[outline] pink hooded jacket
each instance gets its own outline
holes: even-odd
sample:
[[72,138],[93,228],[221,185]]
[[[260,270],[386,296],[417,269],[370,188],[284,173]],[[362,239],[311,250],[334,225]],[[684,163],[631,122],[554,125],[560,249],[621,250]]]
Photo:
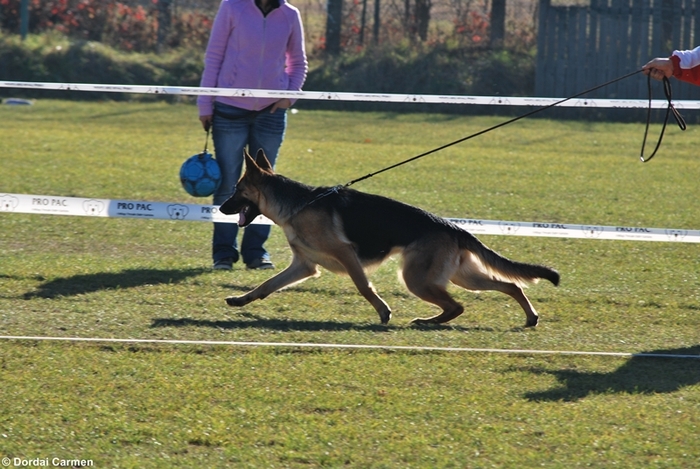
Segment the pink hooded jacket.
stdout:
[[[252,0],[223,0],[214,21],[204,60],[205,65],[200,86],[207,87],[250,89],[289,90],[300,91],[309,68],[305,52],[303,29],[299,10],[284,0],[279,0],[279,7],[272,10],[265,16]],[[199,96],[197,101],[200,116],[212,115],[214,101],[250,110],[261,110],[279,99],[272,98],[223,97]]]

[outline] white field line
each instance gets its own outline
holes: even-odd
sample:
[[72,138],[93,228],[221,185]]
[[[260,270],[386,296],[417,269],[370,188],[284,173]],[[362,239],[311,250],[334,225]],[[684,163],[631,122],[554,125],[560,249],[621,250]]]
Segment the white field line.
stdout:
[[135,339],[76,337],[15,336],[0,336],[0,340],[13,341],[42,341],[104,343],[167,345],[195,345],[218,346],[247,347],[311,348],[324,349],[378,350],[399,351],[451,352],[532,355],[560,355],[599,356],[633,358],[664,358],[687,359],[700,359],[700,355],[655,353],[651,353],[580,351],[552,350],[506,349],[478,348],[414,346],[358,344],[310,343],[280,342],[213,341],[201,340]]

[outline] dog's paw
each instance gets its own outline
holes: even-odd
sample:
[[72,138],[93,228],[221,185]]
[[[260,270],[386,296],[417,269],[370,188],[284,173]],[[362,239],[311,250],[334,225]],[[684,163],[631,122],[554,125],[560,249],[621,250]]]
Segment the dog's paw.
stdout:
[[249,302],[245,300],[245,297],[226,297],[226,302],[228,306],[237,307],[243,306],[247,304]]
[[385,325],[388,324],[392,317],[392,313],[390,309],[388,309],[384,311],[379,313],[381,324]]
[[526,328],[535,327],[537,326],[539,321],[539,317],[537,316],[532,317],[534,318],[528,318],[525,325]]

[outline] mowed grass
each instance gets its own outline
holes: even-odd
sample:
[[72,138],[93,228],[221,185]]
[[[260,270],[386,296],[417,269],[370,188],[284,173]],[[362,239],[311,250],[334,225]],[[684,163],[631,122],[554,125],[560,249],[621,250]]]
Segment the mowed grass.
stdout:
[[[700,360],[690,359],[530,354],[311,349],[307,348],[45,342],[0,340],[0,457],[92,459],[96,467],[505,467],[700,467]],[[392,259],[370,277],[395,314],[390,326],[381,326],[373,309],[356,291],[349,279],[328,273],[240,309],[228,308],[222,299],[253,287],[272,275],[235,266],[233,273],[209,271],[211,226],[205,223],[26,215],[0,212],[0,335],[316,343],[700,355],[700,248],[697,244],[480,236],[483,242],[512,259],[553,265],[563,275],[560,288],[544,282],[527,290],[542,319],[537,329],[523,329],[525,315],[510,297],[452,290],[467,312],[447,326],[411,327],[410,320],[436,311],[410,295],[396,278],[399,260]],[[700,130],[692,125],[684,134],[670,127],[659,155],[647,165],[637,161],[644,125],[546,120],[527,119],[356,184],[357,189],[393,197],[447,217],[685,229],[700,229],[698,191]],[[177,177],[180,164],[205,144],[194,106],[186,104],[38,101],[33,107],[0,107],[0,139],[4,156],[0,172],[0,193],[11,193],[203,203],[184,194]],[[313,185],[340,184],[504,121],[504,117],[305,111],[292,114],[277,169],[280,173]],[[268,246],[279,271],[291,257],[280,229],[274,228]]]

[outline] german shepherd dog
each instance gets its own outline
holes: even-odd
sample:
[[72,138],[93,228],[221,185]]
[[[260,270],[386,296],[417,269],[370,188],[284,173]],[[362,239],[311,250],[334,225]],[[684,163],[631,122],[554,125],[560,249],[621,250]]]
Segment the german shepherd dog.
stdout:
[[418,208],[391,199],[346,188],[314,188],[275,173],[263,152],[259,151],[254,159],[246,152],[244,156],[246,168],[232,195],[219,209],[226,215],[239,213],[239,226],[248,226],[261,213],[283,229],[293,254],[293,259],[289,267],[242,296],[225,298],[229,306],[240,306],[264,298],[278,290],[311,277],[320,275],[319,265],[333,272],[348,274],[361,294],[369,301],[378,313],[382,324],[387,324],[391,318],[391,310],[366,277],[365,268],[376,266],[393,254],[403,254],[402,277],[408,290],[423,300],[438,306],[443,312],[431,317],[413,319],[413,323],[445,323],[463,314],[464,308],[450,296],[446,289],[448,281],[472,291],[495,290],[511,296],[520,304],[526,315],[526,327],[537,326],[539,316],[521,288],[528,283],[536,283],[541,277],[558,286],[560,277],[558,272],[548,267],[512,261],[489,249],[470,233],[448,221]]

